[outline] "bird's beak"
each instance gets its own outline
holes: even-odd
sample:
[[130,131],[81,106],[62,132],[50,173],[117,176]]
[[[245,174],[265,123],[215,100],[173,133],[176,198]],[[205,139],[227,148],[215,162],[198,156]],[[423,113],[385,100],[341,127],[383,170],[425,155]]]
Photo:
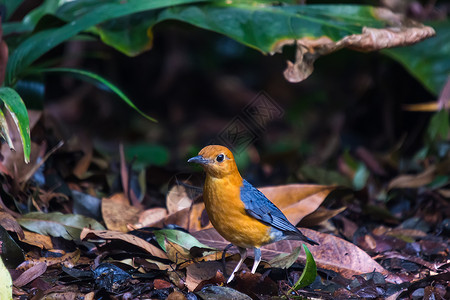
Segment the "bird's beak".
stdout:
[[198,156],[193,157],[188,160],[187,162],[192,163],[197,163],[203,165],[205,165],[209,163],[209,160],[204,158],[202,155],[198,155]]

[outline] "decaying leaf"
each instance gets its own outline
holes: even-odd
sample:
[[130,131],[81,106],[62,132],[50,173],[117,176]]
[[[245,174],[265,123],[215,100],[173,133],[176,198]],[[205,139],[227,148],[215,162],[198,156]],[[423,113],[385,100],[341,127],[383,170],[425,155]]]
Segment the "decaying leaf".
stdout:
[[410,45],[418,42],[435,35],[434,29],[394,13],[387,9],[383,8],[376,8],[375,12],[379,18],[385,21],[392,26],[385,28],[376,28],[364,27],[361,34],[355,34],[347,36],[337,41],[333,41],[327,37],[322,37],[315,39],[309,38],[305,38],[298,40],[285,40],[281,42],[274,48],[274,52],[280,52],[283,46],[296,44],[297,48],[295,63],[287,61],[288,66],[284,72],[285,78],[291,82],[299,82],[309,77],[313,71],[313,65],[316,59],[324,55],[334,52],[343,48],[348,48],[360,51],[374,51],[382,49]]
[[6,212],[0,211],[0,225],[8,231],[16,232],[20,239],[24,237],[24,233],[22,229],[18,223],[13,216]]
[[31,245],[36,246],[42,249],[52,249],[53,245],[50,237],[49,236],[36,233],[28,231],[24,231],[24,235],[20,240],[20,241]]
[[281,210],[286,216],[291,223],[296,224],[305,216],[315,211],[321,204],[332,190],[336,189],[336,186],[313,185],[307,184],[290,184],[288,185],[284,185],[269,187],[263,187],[258,189]]
[[81,232],[80,239],[84,240],[89,239],[96,239],[117,240],[121,240],[128,243],[132,244],[138,247],[143,249],[154,256],[164,259],[168,258],[165,252],[157,247],[151,244],[140,238],[133,235],[119,232],[112,231],[98,230],[93,230],[86,228]]
[[178,184],[173,186],[168,193],[166,199],[166,206],[169,214],[172,214],[178,211],[183,209],[188,208],[192,205],[193,199],[191,199],[188,195],[186,191],[186,188],[182,185]]
[[115,231],[126,232],[128,231],[127,224],[133,224],[137,222],[139,217],[140,209],[130,205],[129,201],[123,193],[118,193],[108,198],[103,198],[102,201],[101,207],[103,219],[108,229]]
[[290,253],[282,253],[278,255],[269,261],[270,266],[276,268],[281,268],[286,269],[290,267],[297,259],[301,251],[301,247],[297,247]]
[[199,286],[202,282],[207,281],[211,281],[212,279],[219,278],[218,282],[208,282],[211,283],[219,283],[221,278],[223,284],[224,280],[224,276],[220,273],[220,275],[217,274],[219,269],[220,271],[223,267],[223,263],[216,261],[210,261],[206,262],[202,262],[189,265],[186,269],[186,280],[185,284],[189,291],[194,291],[201,288],[204,285]]
[[95,220],[81,215],[68,214],[64,214],[57,212],[49,213],[33,212],[24,215],[18,219],[19,224],[31,231],[42,234],[57,237],[62,237],[69,240],[78,239],[83,228],[88,227],[100,230],[104,229],[102,225]]
[[46,263],[42,262],[40,262],[35,265],[24,272],[15,280],[14,279],[13,285],[17,287],[21,287],[27,284],[40,276],[46,271],[47,267]]
[[168,214],[166,209],[161,207],[158,207],[154,208],[148,209],[140,213],[138,221],[139,222],[134,225],[135,228],[140,228],[149,226],[165,218]]
[[26,259],[22,264],[17,267],[18,270],[27,270],[43,263],[48,267],[58,265],[63,265],[66,267],[71,268],[77,263],[80,258],[81,252],[78,248],[73,252],[66,253],[59,257],[39,257],[37,258],[31,255],[27,254]]

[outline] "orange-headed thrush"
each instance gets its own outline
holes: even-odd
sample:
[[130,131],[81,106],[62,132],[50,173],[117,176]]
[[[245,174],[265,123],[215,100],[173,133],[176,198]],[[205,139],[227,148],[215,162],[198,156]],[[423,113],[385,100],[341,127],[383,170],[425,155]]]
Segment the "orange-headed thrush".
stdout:
[[217,145],[211,145],[202,149],[197,156],[190,158],[188,162],[199,163],[206,172],[206,177],[203,192],[203,197],[209,218],[215,229],[227,240],[238,247],[241,258],[237,266],[228,280],[230,282],[247,256],[247,248],[254,248],[254,264],[251,273],[255,272],[261,260],[261,252],[260,247],[266,244],[286,239],[303,241],[313,245],[319,244],[301,233],[271,201],[266,198],[264,194],[241,177],[236,165],[233,154],[228,148]]

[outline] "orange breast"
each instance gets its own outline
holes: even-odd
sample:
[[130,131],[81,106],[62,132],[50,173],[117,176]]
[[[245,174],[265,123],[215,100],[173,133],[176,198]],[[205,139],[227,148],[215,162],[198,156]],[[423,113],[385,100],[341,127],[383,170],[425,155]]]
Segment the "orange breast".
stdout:
[[240,183],[233,182],[233,179],[218,179],[207,176],[205,183],[203,196],[207,212],[210,220],[216,230],[228,241],[237,246],[245,248],[259,247],[270,242],[271,239],[270,234],[271,228],[252,217],[247,214],[243,203],[240,199],[240,187],[242,184],[242,178]]

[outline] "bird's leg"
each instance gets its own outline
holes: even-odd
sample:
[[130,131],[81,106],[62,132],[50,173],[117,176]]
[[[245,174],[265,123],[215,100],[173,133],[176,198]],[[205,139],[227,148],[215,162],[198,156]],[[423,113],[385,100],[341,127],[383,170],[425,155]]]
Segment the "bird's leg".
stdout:
[[247,255],[247,249],[245,248],[238,247],[238,248],[240,255],[240,260],[237,265],[236,267],[227,281],[227,284],[231,282],[233,279],[236,272],[239,271],[240,267],[245,259],[246,259]]
[[260,248],[256,248],[255,246],[254,251],[254,262],[251,273],[253,274],[255,273],[258,266],[261,260],[261,252]]
[[225,262],[226,256],[226,252],[234,245],[230,243],[230,244],[227,245],[224,249],[222,253],[222,261],[224,273],[225,277],[227,275],[226,270],[226,260]]

